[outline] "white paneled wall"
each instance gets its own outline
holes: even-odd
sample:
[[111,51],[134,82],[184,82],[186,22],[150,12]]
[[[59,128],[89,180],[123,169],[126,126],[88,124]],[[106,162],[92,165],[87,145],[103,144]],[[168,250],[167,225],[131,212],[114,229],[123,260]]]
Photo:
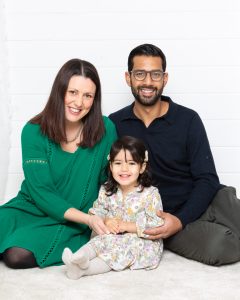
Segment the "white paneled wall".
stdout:
[[70,58],[78,57],[90,61],[95,64],[100,74],[103,90],[103,111],[106,115],[132,102],[132,95],[124,80],[124,73],[127,68],[127,57],[132,48],[143,43],[152,43],[158,45],[167,56],[169,81],[164,93],[171,96],[174,101],[198,111],[206,127],[220,178],[223,183],[236,186],[239,194],[240,190],[240,104],[240,0],[204,0],[200,1],[188,0],[148,0],[124,0],[120,1],[104,0],[92,0],[88,1],[70,0],[35,1],[27,0],[7,0],[6,4],[5,17],[7,21],[6,31],[8,56],[8,68],[10,84],[9,93],[11,101],[11,126],[12,130],[8,181],[4,201],[15,195],[22,180],[20,138],[21,128],[26,121],[42,109],[47,99],[54,77],[61,66]]
[[4,1],[0,0],[0,139],[1,143],[0,152],[0,204],[2,199],[3,199],[7,181],[8,165],[9,160],[10,136],[10,117],[9,102],[10,102],[8,90],[9,79],[8,75],[8,71],[6,39],[5,20],[5,16],[3,12],[4,10]]

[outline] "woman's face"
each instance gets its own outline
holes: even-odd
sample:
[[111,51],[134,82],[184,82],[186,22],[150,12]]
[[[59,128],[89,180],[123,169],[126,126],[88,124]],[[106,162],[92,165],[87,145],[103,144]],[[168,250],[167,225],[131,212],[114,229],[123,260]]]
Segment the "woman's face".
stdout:
[[70,79],[64,100],[65,108],[65,118],[67,122],[72,123],[79,122],[84,116],[88,114],[93,104],[94,99],[96,90],[96,86],[92,80],[78,75],[74,75]]

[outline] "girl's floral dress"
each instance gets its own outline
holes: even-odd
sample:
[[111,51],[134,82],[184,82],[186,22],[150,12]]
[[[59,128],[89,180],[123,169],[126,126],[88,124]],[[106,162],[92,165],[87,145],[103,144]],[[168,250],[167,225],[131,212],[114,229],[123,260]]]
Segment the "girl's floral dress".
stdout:
[[126,268],[135,269],[140,269],[144,268],[149,269],[155,269],[159,264],[163,250],[163,243],[161,239],[153,241],[146,239],[147,236],[143,233],[145,229],[163,225],[163,219],[157,217],[156,212],[157,210],[162,209],[161,199],[157,188],[153,187],[153,186],[146,188],[141,192],[141,187],[137,187],[134,191],[130,193],[124,198],[120,189],[114,194],[110,196],[106,196],[104,186],[102,186],[99,192],[99,197],[94,203],[93,207],[89,211],[90,214],[95,214],[102,217],[117,218],[130,222],[136,222],[137,233],[109,234],[96,236],[89,242],[96,252],[98,257],[102,259],[114,270],[119,271]]

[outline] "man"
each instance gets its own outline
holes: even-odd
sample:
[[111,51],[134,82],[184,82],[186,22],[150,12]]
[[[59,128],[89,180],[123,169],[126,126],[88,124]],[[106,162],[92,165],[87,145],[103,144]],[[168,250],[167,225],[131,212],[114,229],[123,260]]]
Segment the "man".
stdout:
[[221,265],[235,262],[240,260],[240,202],[236,197],[235,188],[222,186],[219,182],[207,136],[202,121],[196,112],[173,102],[170,98],[162,95],[165,86],[168,80],[168,75],[166,71],[166,59],[164,53],[156,46],[149,44],[144,44],[135,48],[130,52],[128,60],[128,71],[125,75],[127,84],[131,87],[132,93],[135,99],[134,103],[110,115],[110,119],[115,123],[119,136],[130,135],[143,139],[149,151],[149,159],[155,183],[162,197],[164,212],[158,212],[158,215],[164,218],[165,222],[163,226],[147,230],[145,234],[149,234],[149,239],[163,238],[166,248],[188,258],[212,265]]

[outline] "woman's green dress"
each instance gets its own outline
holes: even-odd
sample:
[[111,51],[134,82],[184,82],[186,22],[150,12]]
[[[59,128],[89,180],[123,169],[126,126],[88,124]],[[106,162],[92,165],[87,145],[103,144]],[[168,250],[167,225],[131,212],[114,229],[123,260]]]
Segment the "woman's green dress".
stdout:
[[25,179],[22,184],[21,189],[17,196],[5,204],[0,207],[0,253],[3,253],[6,249],[14,246],[23,248],[33,252],[39,266],[44,267],[51,265],[55,265],[62,264],[61,254],[64,248],[68,247],[75,251],[89,240],[90,230],[86,225],[73,223],[65,220],[64,215],[67,209],[74,207],[82,211],[87,213],[98,195],[99,188],[105,179],[105,170],[107,163],[107,156],[110,150],[111,145],[116,139],[116,133],[114,125],[107,117],[103,117],[105,128],[105,134],[101,141],[92,148],[78,148],[75,153],[71,153],[63,151],[60,145],[52,142],[46,136],[42,135],[39,125],[27,123],[23,129],[22,134],[22,155],[23,167]]

